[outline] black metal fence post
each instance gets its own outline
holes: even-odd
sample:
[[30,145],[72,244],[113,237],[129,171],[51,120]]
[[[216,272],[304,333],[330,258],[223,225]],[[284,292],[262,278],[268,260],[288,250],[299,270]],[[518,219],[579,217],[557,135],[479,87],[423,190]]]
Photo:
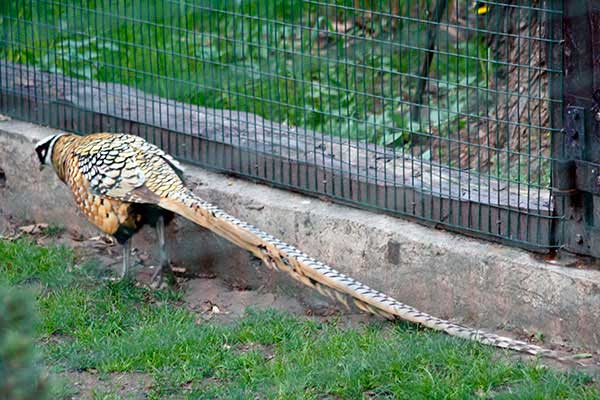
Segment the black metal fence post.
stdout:
[[562,116],[554,115],[557,120],[562,119],[563,130],[556,133],[552,144],[553,158],[553,187],[555,210],[562,220],[556,227],[556,240],[563,245],[564,249],[573,253],[600,257],[600,214],[600,133],[600,91],[600,0],[571,0],[564,2],[562,26],[564,38],[564,82]]

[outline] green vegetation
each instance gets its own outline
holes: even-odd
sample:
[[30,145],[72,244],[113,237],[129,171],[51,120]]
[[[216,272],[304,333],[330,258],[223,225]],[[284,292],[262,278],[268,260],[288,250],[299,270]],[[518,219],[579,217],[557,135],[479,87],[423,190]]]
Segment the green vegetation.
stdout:
[[[101,268],[92,262],[76,265],[72,252],[62,247],[41,247],[21,238],[16,241],[0,241],[0,285],[34,291],[40,318],[37,333],[46,363],[54,374],[63,371],[93,371],[100,379],[115,372],[146,374],[152,379],[147,389],[149,398],[230,399],[264,398],[275,399],[371,398],[450,399],[482,398],[495,399],[596,399],[600,394],[597,383],[590,377],[579,373],[557,373],[534,361],[512,361],[502,353],[486,347],[421,329],[411,324],[372,323],[357,329],[344,328],[344,323],[320,322],[273,311],[248,311],[245,317],[234,323],[207,322],[186,308],[178,292],[149,290],[124,282],[116,283],[99,279]],[[116,389],[93,391],[95,399],[121,398]],[[54,387],[55,399],[74,394],[64,382],[62,387]]]
[[9,289],[0,283],[0,398],[14,400],[42,400],[47,398],[48,392],[47,381],[39,365],[39,358],[35,350],[33,339],[34,335],[34,317],[33,302],[30,295],[27,291],[15,289]]
[[2,24],[9,31],[4,34],[10,44],[2,52],[2,57],[12,61],[27,63],[80,78],[123,83],[147,92],[193,104],[252,112],[272,120],[336,135],[390,145],[405,145],[408,139],[408,130],[444,135],[465,127],[468,113],[486,112],[486,106],[468,102],[469,88],[485,87],[493,65],[488,60],[488,51],[479,35],[459,43],[440,32],[438,51],[433,59],[430,77],[437,88],[435,96],[425,102],[432,107],[425,117],[423,126],[410,122],[408,103],[412,98],[423,57],[429,23],[414,20],[421,17],[426,22],[432,1],[399,2],[406,17],[391,23],[389,4],[373,0],[369,2],[377,12],[366,18],[365,12],[352,10],[353,0],[337,0],[326,6],[305,0],[183,1],[94,1],[84,8],[79,1],[60,1],[42,0],[33,7],[25,1],[4,4]]
[[[510,132],[495,113],[509,105],[502,99],[506,77],[496,73],[510,63],[509,52],[502,49],[498,54],[489,46],[488,27],[479,26],[470,1],[460,0],[451,7],[459,12],[447,10],[444,21],[450,21],[450,28],[443,23],[437,31],[437,40],[418,122],[411,107],[428,45],[427,36],[436,25],[430,23],[435,2],[431,0],[398,0],[400,16],[394,15],[387,0],[360,0],[361,10],[353,9],[354,1],[264,0],[223,1],[213,0],[97,0],[85,3],[73,0],[43,0],[34,2],[1,2],[0,7],[0,58],[79,78],[120,83],[167,98],[211,108],[246,111],[271,120],[336,136],[394,147],[407,155],[460,168],[471,168],[509,181],[547,187],[551,181],[548,154],[549,136],[536,128],[531,128],[530,141],[506,137]],[[546,93],[524,93],[519,89],[519,96],[547,97]],[[545,102],[540,109],[536,113],[547,114]],[[542,118],[536,114],[530,123]],[[511,122],[528,124],[524,119]],[[529,49],[533,58],[537,49]]]

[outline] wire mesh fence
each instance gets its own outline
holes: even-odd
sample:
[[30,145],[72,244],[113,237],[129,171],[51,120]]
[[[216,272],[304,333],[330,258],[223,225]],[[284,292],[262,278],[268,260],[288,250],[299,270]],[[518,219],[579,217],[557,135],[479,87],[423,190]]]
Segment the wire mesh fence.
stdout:
[[560,246],[551,235],[555,224],[550,185],[550,138],[560,127],[551,110],[561,107],[562,64],[552,56],[561,45],[562,33],[552,21],[561,16],[561,1],[370,0],[239,0],[235,1],[185,0],[116,1],[18,0],[0,5],[1,26],[0,63],[2,110],[16,116],[82,133],[98,130],[124,130],[144,136],[184,160],[246,176],[295,190],[327,196],[344,202],[414,217],[469,232],[541,249]]

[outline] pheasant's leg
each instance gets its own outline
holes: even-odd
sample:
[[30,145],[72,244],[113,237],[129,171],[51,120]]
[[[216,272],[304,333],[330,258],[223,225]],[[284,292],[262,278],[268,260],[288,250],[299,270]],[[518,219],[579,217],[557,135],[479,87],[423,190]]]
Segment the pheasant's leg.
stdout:
[[163,274],[168,273],[172,279],[172,272],[170,266],[170,261],[166,245],[165,230],[164,218],[160,216],[157,221],[156,227],[157,237],[158,235],[160,264],[156,271],[152,277],[152,282],[156,282],[154,283],[158,288],[162,282]]
[[121,279],[125,279],[127,277],[130,265],[131,255],[131,239],[128,239],[123,245],[123,262],[121,274]]

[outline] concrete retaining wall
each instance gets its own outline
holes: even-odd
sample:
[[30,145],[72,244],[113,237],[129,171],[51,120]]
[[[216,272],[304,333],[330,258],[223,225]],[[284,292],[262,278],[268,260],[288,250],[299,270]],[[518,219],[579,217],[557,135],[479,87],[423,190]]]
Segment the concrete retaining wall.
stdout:
[[[574,345],[595,348],[600,348],[600,271],[568,268],[544,263],[523,251],[428,228],[392,217],[346,207],[240,180],[189,166],[187,180],[196,193],[231,213],[273,234],[347,274],[426,312],[464,324],[493,331],[499,329],[543,333],[548,340],[557,343],[567,341]],[[40,172],[33,148],[34,141],[51,134],[53,130],[22,122],[11,120],[0,122],[0,168],[5,171],[6,183],[0,189],[0,215],[11,216],[19,221],[32,220],[57,223],[90,234],[96,234],[89,224],[76,214],[70,195],[50,170]],[[226,278],[247,280],[250,284],[264,283],[266,275],[270,284],[296,292],[306,300],[317,299],[311,292],[299,289],[284,276],[272,277],[271,273],[257,273],[247,254],[187,222],[179,221],[171,233],[176,240],[171,247],[176,261],[200,268],[209,268]],[[152,248],[154,242],[153,232],[144,232],[135,242],[136,246]]]

